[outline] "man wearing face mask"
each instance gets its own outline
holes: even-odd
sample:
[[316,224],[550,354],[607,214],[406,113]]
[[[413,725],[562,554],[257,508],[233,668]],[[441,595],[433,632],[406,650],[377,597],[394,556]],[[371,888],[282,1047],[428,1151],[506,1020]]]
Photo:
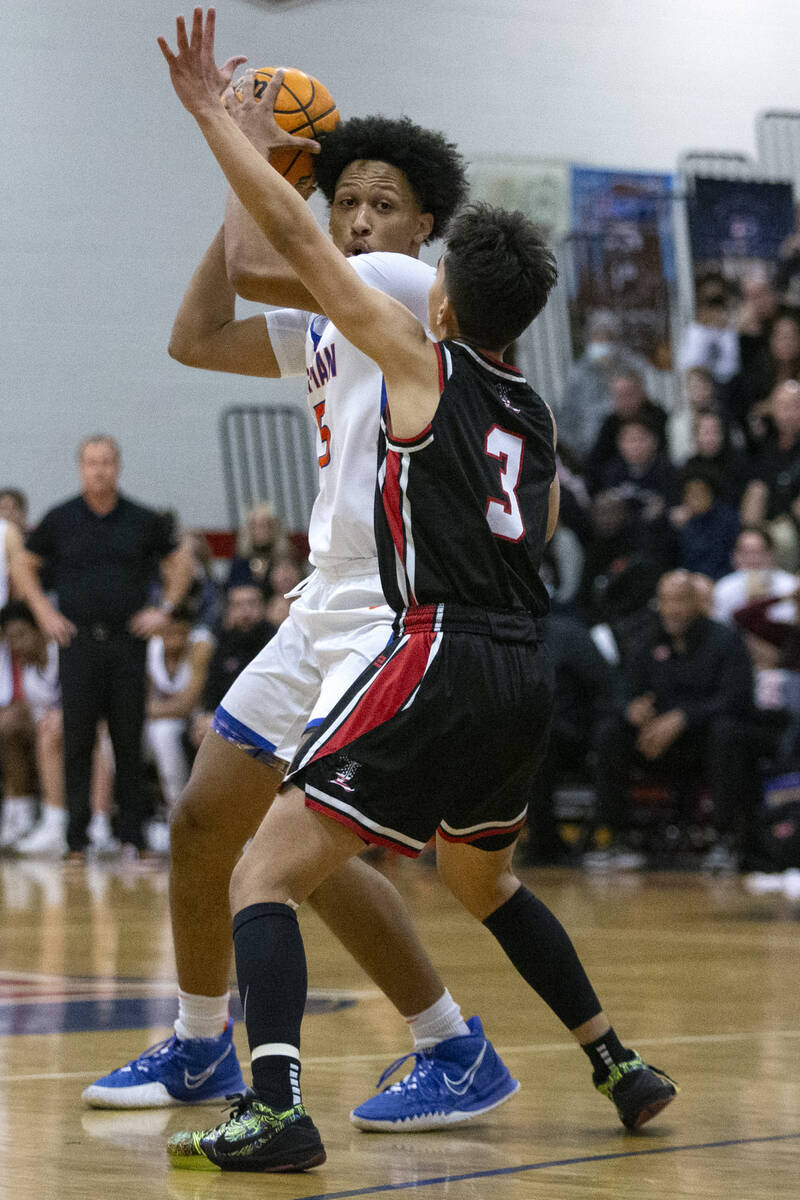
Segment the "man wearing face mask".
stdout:
[[604,419],[612,410],[612,380],[619,375],[632,372],[648,384],[652,369],[645,359],[622,344],[620,320],[609,310],[595,310],[588,315],[584,353],[570,366],[561,403],[557,411],[560,448],[567,447],[582,465],[597,438]]

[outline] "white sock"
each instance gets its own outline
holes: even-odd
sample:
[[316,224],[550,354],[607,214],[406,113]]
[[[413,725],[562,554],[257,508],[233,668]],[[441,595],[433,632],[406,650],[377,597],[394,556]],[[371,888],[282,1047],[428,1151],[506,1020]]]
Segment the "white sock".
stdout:
[[179,989],[178,1002],[178,1017],[174,1024],[175,1032],[180,1040],[204,1038],[217,1038],[225,1029],[228,1021],[230,992],[217,997],[210,997],[185,993]]
[[446,989],[438,1001],[422,1012],[406,1020],[413,1038],[415,1050],[429,1049],[440,1041],[454,1037],[469,1035],[470,1031],[462,1017],[460,1008]]

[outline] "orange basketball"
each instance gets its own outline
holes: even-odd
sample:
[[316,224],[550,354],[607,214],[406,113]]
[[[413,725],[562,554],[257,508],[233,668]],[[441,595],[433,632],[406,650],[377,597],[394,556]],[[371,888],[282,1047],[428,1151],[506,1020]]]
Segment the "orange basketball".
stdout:
[[[317,80],[298,69],[284,68],[284,79],[275,101],[274,111],[275,119],[282,129],[296,136],[317,139],[334,129],[340,120],[340,115],[330,92]],[[296,146],[274,149],[269,156],[270,164],[297,188],[313,181],[313,155]],[[255,70],[253,81],[255,99],[261,100],[277,67],[269,67]],[[241,100],[241,92],[236,90],[237,97]]]

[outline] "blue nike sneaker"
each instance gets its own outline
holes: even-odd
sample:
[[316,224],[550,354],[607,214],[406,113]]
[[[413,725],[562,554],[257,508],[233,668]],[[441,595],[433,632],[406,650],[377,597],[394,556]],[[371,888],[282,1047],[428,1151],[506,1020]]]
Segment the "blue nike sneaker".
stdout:
[[506,1101],[519,1090],[520,1084],[511,1075],[484,1034],[480,1019],[476,1016],[466,1021],[471,1034],[445,1040],[424,1051],[415,1051],[396,1060],[381,1076],[379,1087],[410,1057],[416,1061],[409,1074],[354,1109],[350,1115],[351,1122],[361,1130],[384,1132],[420,1132],[464,1123],[482,1115]]
[[217,1038],[181,1040],[175,1035],[152,1047],[126,1065],[97,1080],[83,1091],[82,1098],[90,1107],[111,1109],[156,1108],[209,1103],[246,1091],[232,1036],[233,1021],[229,1020],[223,1033]]

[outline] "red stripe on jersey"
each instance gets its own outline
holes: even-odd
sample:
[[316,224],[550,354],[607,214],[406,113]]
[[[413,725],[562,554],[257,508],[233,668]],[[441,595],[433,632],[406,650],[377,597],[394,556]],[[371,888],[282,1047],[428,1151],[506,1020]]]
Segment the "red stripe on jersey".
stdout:
[[345,815],[338,810],[306,795],[305,800],[305,806],[349,828],[359,836],[363,841],[384,846],[412,858],[417,858],[420,852],[405,844],[379,835],[370,829],[359,824],[356,820]]
[[314,762],[321,758],[337,752],[359,737],[389,720],[405,703],[419,684],[425,673],[431,647],[437,634],[417,634],[391,657],[362,695],[353,711],[322,745],[309,761]]
[[444,831],[441,826],[437,829],[437,833],[443,840],[453,843],[468,843],[509,833],[515,832],[521,828],[525,821],[525,816],[512,825],[503,825],[496,827],[487,827],[471,834],[463,836],[456,836]]
[[435,343],[435,348],[437,356],[437,360],[439,381],[439,389],[440,395],[444,388],[446,380],[443,353],[443,349],[439,343]]
[[405,533],[402,515],[402,494],[399,481],[402,464],[402,457],[387,447],[385,463],[385,478],[382,493],[383,506],[393,543],[400,562],[405,566]]
[[432,426],[429,422],[418,434],[411,438],[400,438],[395,436],[391,429],[390,422],[387,421],[387,440],[393,444],[401,446],[412,446],[426,437],[431,432]]

